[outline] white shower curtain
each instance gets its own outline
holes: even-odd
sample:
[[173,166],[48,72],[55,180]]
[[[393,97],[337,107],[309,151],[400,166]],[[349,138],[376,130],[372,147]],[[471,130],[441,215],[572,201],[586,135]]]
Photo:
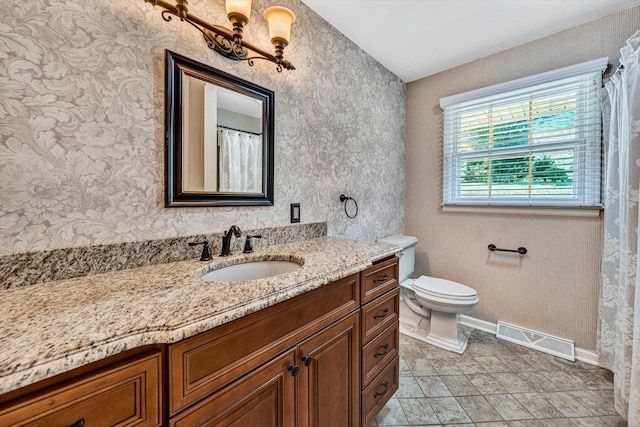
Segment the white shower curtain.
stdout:
[[239,192],[262,193],[262,136],[226,129],[218,129],[218,141],[220,148],[220,192]]
[[598,336],[598,349],[602,364],[614,372],[614,384],[615,404],[617,411],[629,421],[629,426],[640,426],[640,276],[638,272],[638,241],[640,178],[640,69],[639,64],[640,30],[621,49],[621,66],[606,84],[603,96],[604,128],[606,153],[605,200],[604,222],[605,226]]

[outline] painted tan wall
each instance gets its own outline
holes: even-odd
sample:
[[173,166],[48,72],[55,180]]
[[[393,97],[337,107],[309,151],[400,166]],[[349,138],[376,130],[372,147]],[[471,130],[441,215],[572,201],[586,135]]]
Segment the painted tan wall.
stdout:
[[[591,218],[442,212],[442,143],[440,98],[478,88],[606,56],[615,64],[625,40],[640,28],[640,5],[600,19],[411,83],[407,84],[406,201],[406,234],[418,237],[415,275],[426,274],[466,283],[478,291],[480,302],[472,316],[491,322],[499,320],[574,340],[577,347],[592,351],[595,347],[603,227],[601,218]],[[486,249],[489,243],[508,248],[524,246],[530,251],[522,260],[516,255],[492,254]]]

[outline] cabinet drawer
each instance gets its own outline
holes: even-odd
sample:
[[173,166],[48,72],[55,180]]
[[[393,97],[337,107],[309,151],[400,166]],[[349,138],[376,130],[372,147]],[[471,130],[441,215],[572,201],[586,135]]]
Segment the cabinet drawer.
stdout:
[[374,339],[362,349],[362,387],[365,388],[370,382],[374,378],[399,354],[399,324],[396,322]]
[[363,307],[361,312],[362,320],[362,344],[365,344],[391,325],[398,322],[399,316],[399,304],[400,300],[399,289],[396,289],[368,304]]
[[24,399],[0,411],[0,426],[40,426],[44,427],[81,425],[90,426],[161,426],[161,356],[159,352],[134,361],[126,362],[80,379]]
[[399,383],[399,358],[398,356],[384,369],[382,373],[372,381],[362,394],[362,410],[363,426],[368,426],[382,408],[397,390]]
[[355,274],[297,297],[267,308],[173,345],[169,346],[170,416],[175,414],[189,405],[212,393],[291,347],[298,342],[359,307],[359,275]]
[[395,257],[387,261],[375,265],[362,272],[361,302],[364,304],[381,295],[391,289],[398,286],[398,258]]

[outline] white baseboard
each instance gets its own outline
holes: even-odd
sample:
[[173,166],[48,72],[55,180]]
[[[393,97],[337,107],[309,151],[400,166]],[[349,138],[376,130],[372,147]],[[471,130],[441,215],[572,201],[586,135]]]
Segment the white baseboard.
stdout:
[[592,365],[600,367],[605,368],[604,366],[600,364],[600,360],[599,355],[589,351],[575,347],[575,354],[576,360]]
[[[497,324],[479,319],[466,315],[460,315],[460,323],[465,326],[471,327],[495,335],[497,332]],[[603,367],[599,362],[599,355],[589,351],[576,347],[575,350],[575,356],[576,360],[595,366]]]
[[466,315],[460,315],[460,322],[462,325],[470,327],[490,333],[495,335],[497,332],[497,324],[479,319]]

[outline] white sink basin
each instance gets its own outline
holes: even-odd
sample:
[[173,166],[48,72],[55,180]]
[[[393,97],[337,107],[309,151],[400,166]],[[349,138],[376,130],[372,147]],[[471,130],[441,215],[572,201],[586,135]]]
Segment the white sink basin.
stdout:
[[217,269],[209,272],[199,278],[206,281],[216,281],[221,282],[254,280],[267,278],[291,272],[298,269],[302,266],[295,262],[290,261],[272,260],[267,260],[263,261],[256,261],[237,264]]

